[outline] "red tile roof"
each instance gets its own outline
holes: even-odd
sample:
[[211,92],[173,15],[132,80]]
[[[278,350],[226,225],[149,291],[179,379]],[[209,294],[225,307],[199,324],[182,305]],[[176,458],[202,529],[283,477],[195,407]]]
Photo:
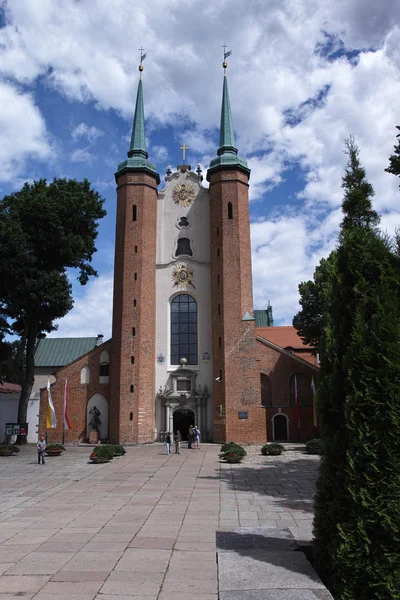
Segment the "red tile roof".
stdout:
[[274,326],[268,327],[256,328],[256,334],[283,348],[292,348],[295,350],[312,350],[312,346],[303,343],[303,342],[299,336],[297,330],[292,326]]
[[2,383],[0,380],[0,394],[20,394],[22,387],[18,384],[9,383],[4,381]]

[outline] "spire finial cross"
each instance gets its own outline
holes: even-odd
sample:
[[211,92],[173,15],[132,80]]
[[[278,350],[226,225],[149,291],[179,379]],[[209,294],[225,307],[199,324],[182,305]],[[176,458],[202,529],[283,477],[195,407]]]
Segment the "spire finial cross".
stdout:
[[185,143],[184,143],[182,147],[179,148],[182,150],[183,154],[183,161],[185,160],[186,156],[186,151],[188,148]]
[[225,43],[222,45],[222,47],[224,50],[224,56],[226,51],[227,45]]

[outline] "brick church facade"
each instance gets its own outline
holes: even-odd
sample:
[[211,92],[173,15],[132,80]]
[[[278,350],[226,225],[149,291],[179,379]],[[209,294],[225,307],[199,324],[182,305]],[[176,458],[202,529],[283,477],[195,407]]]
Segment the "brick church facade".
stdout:
[[[305,441],[315,434],[311,382],[318,370],[315,353],[301,342],[293,328],[266,327],[257,329],[253,306],[249,206],[248,195],[250,172],[246,161],[237,154],[225,68],[224,75],[219,149],[207,172],[208,188],[204,186],[200,166],[194,173],[185,161],[173,172],[168,168],[164,188],[158,189],[160,179],[155,166],[148,159],[145,136],[143,85],[140,77],[128,158],[119,165],[116,175],[117,209],[112,338],[59,370],[51,387],[59,428],[47,431],[48,439],[60,441],[62,436],[64,384],[68,380],[69,417],[73,429],[65,431],[65,442],[86,440],[90,434],[93,406],[100,414],[99,438],[115,443],[140,444],[162,440],[166,431],[180,430],[185,439],[190,423],[199,425],[203,441],[261,443],[268,440]],[[41,391],[40,430],[45,431],[47,389]],[[274,337],[281,331],[292,339],[274,343]],[[296,390],[300,407],[296,410]]]

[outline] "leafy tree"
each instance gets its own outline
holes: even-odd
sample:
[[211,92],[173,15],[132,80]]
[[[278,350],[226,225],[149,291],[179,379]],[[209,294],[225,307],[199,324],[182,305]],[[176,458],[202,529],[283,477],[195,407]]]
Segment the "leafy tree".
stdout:
[[298,331],[300,336],[305,343],[313,346],[319,349],[323,328],[324,308],[330,293],[330,281],[336,265],[336,254],[334,250],[327,259],[321,259],[319,266],[316,267],[314,274],[314,280],[305,282],[299,283],[300,303],[302,309],[297,313],[293,319],[293,325]]
[[[387,172],[400,177],[400,133],[396,136],[398,139],[398,143],[394,147],[394,153],[389,158],[389,166],[384,170]],[[400,125],[395,128],[400,131]]]
[[[7,332],[18,335],[20,339],[18,347],[18,369],[22,376],[22,388],[18,412],[18,423],[26,422],[27,406],[34,380],[34,354],[37,338],[44,333],[55,329],[54,320],[63,317],[73,307],[72,290],[66,269],[75,267],[79,272],[78,279],[82,285],[86,284],[90,276],[97,276],[96,272],[90,264],[95,248],[98,220],[106,214],[101,196],[92,189],[88,181],[79,182],[75,180],[55,179],[50,183],[43,179],[30,184],[26,183],[20,191],[4,197],[0,202],[0,301],[1,313],[6,324]],[[24,356],[24,365],[20,365]]]
[[317,484],[314,527],[315,541],[315,556],[320,573],[337,600],[385,600],[399,598],[400,582],[400,348],[399,258],[388,241],[378,230],[379,219],[371,204],[373,190],[359,161],[359,151],[351,138],[346,144],[349,161],[343,178],[344,198],[342,206],[344,214],[336,254],[336,268],[330,280],[331,295],[324,300],[324,323],[321,344],[321,379],[318,392],[319,424],[324,444],[324,454]]

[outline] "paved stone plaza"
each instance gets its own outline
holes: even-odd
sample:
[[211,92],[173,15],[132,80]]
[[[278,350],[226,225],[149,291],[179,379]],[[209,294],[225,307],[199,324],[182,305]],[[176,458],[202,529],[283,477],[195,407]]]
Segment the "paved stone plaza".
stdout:
[[[219,528],[223,547],[228,532],[256,532],[278,527],[283,536],[303,540],[311,540],[312,500],[318,457],[308,456],[295,446],[288,446],[289,451],[279,457],[261,457],[258,448],[250,448],[243,464],[229,466],[218,461],[219,446],[204,445],[198,450],[182,449],[180,455],[165,456],[163,445],[156,445],[128,448],[125,456],[104,465],[88,464],[90,449],[86,447],[69,448],[60,458],[47,458],[45,465],[38,465],[35,447],[22,448],[19,455],[0,459],[0,600],[18,597],[41,600],[120,600],[134,597],[138,600],[186,600],[192,596],[199,600],[216,600],[220,582],[221,598],[239,597],[222,589],[216,562],[216,532]],[[307,571],[298,587],[316,590],[315,595],[275,595],[270,598],[325,598],[319,580]],[[232,568],[232,553],[226,553],[223,574]],[[241,564],[246,565],[251,553],[245,552]],[[269,597],[265,592],[263,596],[252,595],[247,598]],[[295,589],[295,581],[287,587]],[[294,563],[293,572],[300,570]]]

